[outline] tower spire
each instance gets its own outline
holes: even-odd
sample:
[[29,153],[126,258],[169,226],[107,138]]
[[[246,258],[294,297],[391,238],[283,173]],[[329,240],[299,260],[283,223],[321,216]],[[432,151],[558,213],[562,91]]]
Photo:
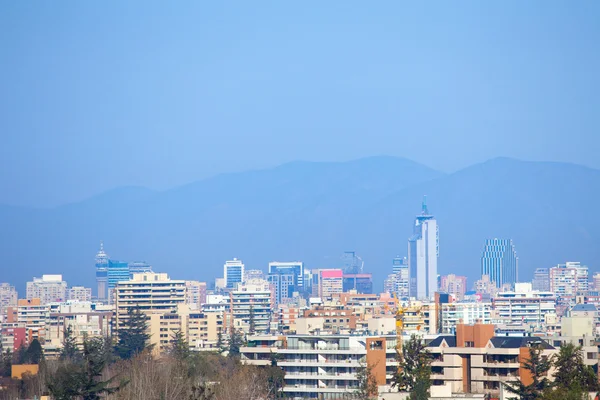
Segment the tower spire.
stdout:
[[423,196],[422,207],[422,214],[424,215],[428,215],[427,200],[427,195],[425,195]]

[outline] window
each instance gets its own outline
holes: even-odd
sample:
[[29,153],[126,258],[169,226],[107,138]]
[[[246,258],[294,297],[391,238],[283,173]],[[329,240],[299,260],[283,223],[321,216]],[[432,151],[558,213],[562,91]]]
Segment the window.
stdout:
[[464,347],[470,347],[470,348],[474,347],[474,342],[472,341],[465,341],[465,343]]
[[587,358],[588,360],[592,360],[597,358],[597,354],[592,352],[588,352],[587,354]]

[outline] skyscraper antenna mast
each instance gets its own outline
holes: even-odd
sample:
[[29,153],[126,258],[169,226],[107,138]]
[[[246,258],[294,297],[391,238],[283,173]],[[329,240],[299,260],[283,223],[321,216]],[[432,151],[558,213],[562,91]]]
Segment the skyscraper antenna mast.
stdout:
[[422,214],[424,215],[428,215],[427,202],[427,195],[425,195],[423,196],[422,207]]

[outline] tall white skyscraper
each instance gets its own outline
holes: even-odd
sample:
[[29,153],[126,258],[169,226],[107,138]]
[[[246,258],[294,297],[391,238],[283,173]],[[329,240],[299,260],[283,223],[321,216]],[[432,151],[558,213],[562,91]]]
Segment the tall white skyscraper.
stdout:
[[434,216],[429,214],[426,203],[426,199],[424,199],[422,205],[422,210],[421,214],[416,216],[413,235],[408,239],[408,260],[410,275],[410,296],[419,299],[429,299],[433,297],[437,289],[437,262],[439,250],[439,241],[437,221]]

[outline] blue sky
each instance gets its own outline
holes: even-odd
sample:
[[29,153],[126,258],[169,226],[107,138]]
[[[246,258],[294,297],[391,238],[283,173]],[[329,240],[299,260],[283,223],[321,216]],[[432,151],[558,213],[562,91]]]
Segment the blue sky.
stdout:
[[511,1],[493,2],[471,1],[429,3],[336,1],[316,2],[257,1],[223,2],[164,2],[160,1],[96,2],[3,2],[0,6],[0,203],[46,206],[77,200],[124,184],[163,189],[223,172],[270,166],[293,160],[344,160],[379,154],[403,156],[449,172],[496,156],[575,162],[600,169],[598,119],[600,84],[600,2]]

